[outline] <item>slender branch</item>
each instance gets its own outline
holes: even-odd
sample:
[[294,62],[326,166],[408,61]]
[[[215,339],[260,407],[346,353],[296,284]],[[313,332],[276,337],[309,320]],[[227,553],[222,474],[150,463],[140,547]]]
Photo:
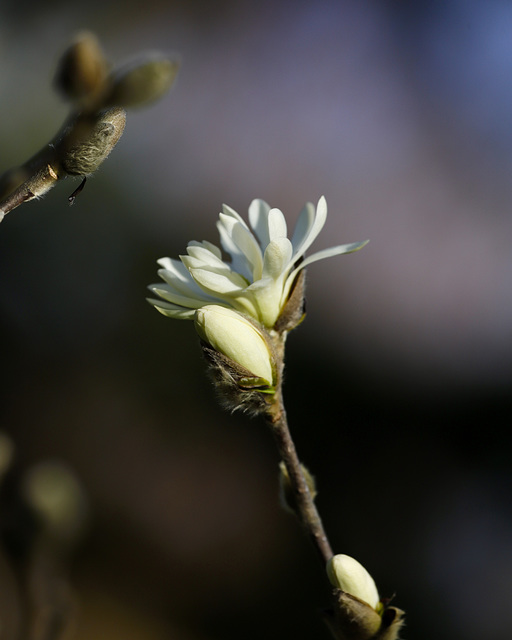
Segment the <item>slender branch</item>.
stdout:
[[324,529],[323,524],[306,481],[289,428],[280,390],[276,395],[276,401],[271,410],[267,415],[267,419],[271,427],[279,453],[286,467],[292,488],[294,492],[300,521],[313,543],[324,565],[333,555],[332,549]]

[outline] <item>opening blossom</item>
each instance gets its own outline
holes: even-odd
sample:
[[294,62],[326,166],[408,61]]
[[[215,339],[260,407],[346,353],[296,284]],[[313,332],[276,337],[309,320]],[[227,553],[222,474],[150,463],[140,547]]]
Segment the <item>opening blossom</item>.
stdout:
[[325,224],[327,213],[326,199],[321,197],[315,210],[314,204],[307,203],[300,214],[291,238],[287,238],[287,226],[283,213],[260,199],[253,200],[249,208],[250,228],[236,211],[224,204],[217,223],[221,245],[228,258],[224,260],[220,248],[207,241],[200,242],[192,241],[187,245],[187,255],[180,256],[180,260],[164,257],[157,262],[162,268],[157,272],[166,284],[149,285],[150,290],[161,299],[149,299],[155,308],[166,316],[181,319],[193,319],[197,310],[206,305],[219,305],[236,310],[252,318],[267,328],[273,327],[288,299],[294,282],[300,271],[313,262],[336,255],[354,252],[363,247],[368,241],[341,245],[320,251],[304,259],[305,254]]

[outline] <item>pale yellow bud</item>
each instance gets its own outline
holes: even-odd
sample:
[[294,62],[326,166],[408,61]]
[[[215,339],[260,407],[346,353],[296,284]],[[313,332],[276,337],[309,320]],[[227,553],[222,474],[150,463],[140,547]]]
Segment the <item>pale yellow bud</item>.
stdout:
[[370,605],[375,610],[380,600],[374,580],[365,568],[356,560],[348,555],[339,554],[332,557],[327,564],[327,570],[328,576],[332,584],[343,591],[354,596]]
[[195,316],[195,326],[200,338],[214,349],[245,369],[253,377],[263,379],[270,387],[273,383],[273,376],[272,357],[265,339],[257,327],[240,314],[230,309],[217,305],[207,305],[197,310]]

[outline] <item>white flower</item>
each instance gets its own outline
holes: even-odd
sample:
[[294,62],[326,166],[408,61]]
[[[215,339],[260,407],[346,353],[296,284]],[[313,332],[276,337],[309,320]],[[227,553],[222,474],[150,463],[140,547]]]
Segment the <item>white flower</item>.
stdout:
[[380,601],[379,595],[374,580],[365,568],[356,560],[348,555],[339,554],[331,558],[327,564],[327,570],[328,576],[332,584],[343,591],[352,595],[367,603],[375,610]]
[[341,245],[315,253],[303,260],[305,254],[325,224],[327,213],[326,201],[321,197],[316,208],[308,202],[300,214],[291,239],[287,238],[287,226],[283,213],[260,199],[253,200],[249,208],[249,219],[252,231],[236,211],[225,205],[217,223],[221,244],[229,259],[224,261],[220,248],[208,241],[188,243],[187,255],[180,256],[181,261],[165,257],[158,261],[162,268],[157,272],[166,284],[156,284],[149,287],[161,300],[153,299],[149,300],[162,314],[175,318],[193,318],[195,310],[209,304],[218,304],[240,311],[267,327],[272,328],[288,299],[294,280],[301,269],[318,260],[332,256],[356,251],[364,246],[366,242]]
[[273,375],[270,351],[262,334],[255,326],[240,314],[230,309],[217,305],[207,305],[196,311],[195,316],[195,327],[201,338],[217,351],[223,354],[252,373],[254,377],[261,378],[272,387]]

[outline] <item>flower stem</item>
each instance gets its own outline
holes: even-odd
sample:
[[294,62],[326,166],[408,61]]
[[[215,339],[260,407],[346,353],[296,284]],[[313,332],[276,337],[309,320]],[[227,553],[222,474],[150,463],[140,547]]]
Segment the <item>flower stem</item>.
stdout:
[[276,394],[275,401],[267,414],[267,420],[271,427],[280,456],[285,465],[296,501],[297,507],[297,514],[306,532],[312,541],[321,559],[324,568],[327,561],[332,557],[333,553],[320,517],[304,475],[289,428],[286,413],[280,390]]

